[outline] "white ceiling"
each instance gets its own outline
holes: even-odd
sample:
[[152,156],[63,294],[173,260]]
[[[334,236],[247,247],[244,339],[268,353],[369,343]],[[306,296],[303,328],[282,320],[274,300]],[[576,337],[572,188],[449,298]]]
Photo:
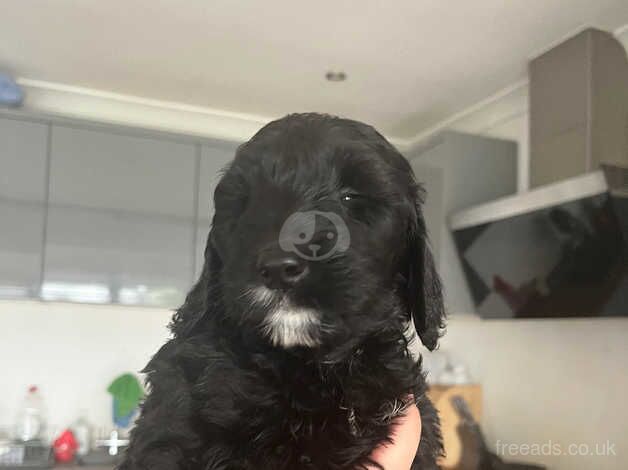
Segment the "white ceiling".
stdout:
[[[343,115],[370,122],[392,138],[406,139],[526,76],[526,60],[580,27],[591,25],[612,31],[628,22],[628,0],[400,0],[396,1],[372,0],[263,1],[237,0],[60,0],[41,2],[18,0],[3,0],[0,18],[0,69],[6,69],[17,76],[206,107],[270,119],[294,111],[319,111]],[[330,69],[346,71],[348,81],[330,84],[323,76]]]

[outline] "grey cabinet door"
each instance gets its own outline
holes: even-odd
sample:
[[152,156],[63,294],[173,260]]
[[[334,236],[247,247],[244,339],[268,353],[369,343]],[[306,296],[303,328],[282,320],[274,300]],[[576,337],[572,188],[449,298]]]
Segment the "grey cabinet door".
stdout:
[[198,179],[198,202],[196,246],[196,277],[198,278],[202,270],[204,259],[204,252],[211,223],[214,211],[214,203],[213,199],[214,191],[222,170],[229,164],[235,155],[236,147],[225,144],[218,144],[214,145],[203,145],[201,148],[201,156]]
[[56,300],[174,307],[181,303],[192,282],[194,268],[195,172],[197,157],[194,145],[164,140],[54,125],[51,132],[49,209],[42,295],[43,300]]
[[47,143],[48,129],[47,125],[4,118],[0,118],[0,298],[22,298],[37,297],[40,285],[45,212]]
[[443,169],[424,164],[416,160],[412,160],[411,164],[417,180],[422,185],[424,192],[424,202],[422,208],[427,234],[434,259],[438,266],[440,256],[440,251],[442,234],[445,228],[445,212],[443,206],[444,187],[443,174]]

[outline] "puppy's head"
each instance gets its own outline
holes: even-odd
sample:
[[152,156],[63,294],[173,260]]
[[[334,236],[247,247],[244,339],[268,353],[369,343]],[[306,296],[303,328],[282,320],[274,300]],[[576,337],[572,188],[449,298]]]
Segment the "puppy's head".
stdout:
[[286,348],[314,348],[329,350],[391,327],[399,327],[411,317],[424,344],[431,349],[436,346],[443,320],[440,286],[425,238],[425,228],[420,209],[421,195],[408,163],[374,128],[358,122],[316,114],[288,115],[267,125],[238,149],[235,159],[219,182],[215,192],[215,214],[206,252],[205,289],[220,292],[223,313],[230,323],[277,347]]

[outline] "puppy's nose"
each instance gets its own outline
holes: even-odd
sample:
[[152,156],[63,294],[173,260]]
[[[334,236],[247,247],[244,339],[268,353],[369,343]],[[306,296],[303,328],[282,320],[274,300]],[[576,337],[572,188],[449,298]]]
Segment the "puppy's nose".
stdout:
[[258,264],[259,273],[265,285],[270,288],[275,289],[288,289],[293,287],[303,280],[307,276],[309,269],[306,261],[290,254],[277,254],[273,255],[261,255]]

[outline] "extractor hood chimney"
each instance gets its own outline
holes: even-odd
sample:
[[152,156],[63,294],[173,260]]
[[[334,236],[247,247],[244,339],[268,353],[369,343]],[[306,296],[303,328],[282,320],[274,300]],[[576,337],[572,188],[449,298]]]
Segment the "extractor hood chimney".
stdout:
[[595,29],[587,29],[534,59],[529,63],[530,91],[530,187],[534,188],[598,170],[601,164],[607,164],[624,166],[628,164],[628,60],[624,48],[611,33]]

